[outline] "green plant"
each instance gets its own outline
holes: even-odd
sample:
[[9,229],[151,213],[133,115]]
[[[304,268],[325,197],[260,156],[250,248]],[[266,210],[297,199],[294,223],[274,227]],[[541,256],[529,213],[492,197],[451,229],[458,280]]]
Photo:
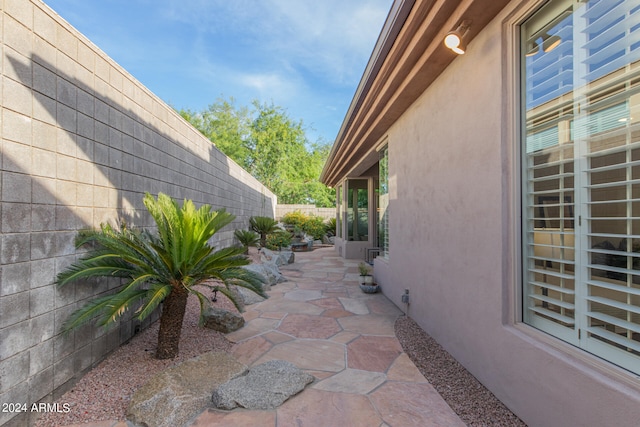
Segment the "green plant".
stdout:
[[327,234],[334,235],[336,234],[337,222],[336,218],[334,217],[328,219],[325,225],[325,230]]
[[280,230],[275,232],[268,235],[266,239],[266,248],[273,250],[278,250],[291,244],[291,236],[288,232]]
[[286,225],[288,225],[302,229],[307,220],[308,220],[309,216],[305,214],[300,211],[293,211],[295,212],[290,212],[286,214],[281,218],[281,222]]
[[307,234],[312,236],[314,240],[322,239],[326,232],[326,228],[321,217],[305,214],[299,211],[295,211],[286,214],[282,217],[281,221],[286,225],[292,226],[296,231],[297,227]]
[[[240,309],[235,293],[230,290],[229,285],[245,287],[262,296],[267,296],[262,289],[263,277],[240,267],[248,264],[249,260],[242,254],[243,248],[232,247],[214,251],[207,241],[218,231],[233,220],[234,216],[223,210],[212,211],[210,205],[204,205],[197,209],[191,200],[185,200],[181,208],[170,196],[160,193],[156,199],[147,192],[143,200],[157,227],[157,233],[132,229],[125,227],[114,228],[107,224],[102,224],[100,229],[84,231],[75,242],[78,247],[88,243],[95,245],[85,256],[68,267],[57,276],[56,283],[63,286],[81,279],[96,277],[114,277],[123,279],[123,285],[116,293],[95,298],[73,313],[64,323],[62,329],[66,332],[94,319],[99,326],[106,326],[114,323],[126,312],[134,309],[134,317],[140,320],[146,319],[162,302],[156,357],[160,359],[172,358],[178,355],[178,345],[188,296],[190,292],[199,298],[202,313],[208,298],[193,287],[200,285],[219,291],[225,295]],[[207,283],[211,279],[216,279],[220,285]],[[82,282],[81,285],[90,286],[92,282]]]
[[250,218],[250,226],[252,230],[260,234],[260,243],[262,247],[266,247],[266,239],[269,234],[276,232],[279,228],[277,225],[277,221],[272,218],[268,217],[260,216],[255,216]]
[[363,262],[360,262],[358,266],[358,268],[360,276],[365,276],[369,275],[370,270],[368,265]]
[[303,226],[303,230],[308,234],[312,236],[314,240],[320,240],[324,236],[326,232],[322,217],[314,216],[310,216],[306,223]]
[[245,255],[248,255],[248,248],[251,246],[257,246],[259,239],[259,235],[255,232],[250,230],[236,229],[234,232],[234,236],[243,247]]

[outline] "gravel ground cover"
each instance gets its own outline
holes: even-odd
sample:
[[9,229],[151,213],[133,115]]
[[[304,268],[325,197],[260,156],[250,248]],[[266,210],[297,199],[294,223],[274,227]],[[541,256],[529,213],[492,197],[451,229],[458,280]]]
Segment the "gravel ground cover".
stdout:
[[524,423],[515,415],[431,337],[423,331],[417,323],[409,317],[403,316],[397,319],[395,326],[395,333],[405,352],[423,375],[433,386],[459,417],[469,426],[527,427]]
[[[78,381],[75,385],[56,402],[70,405],[70,411],[66,413],[47,412],[38,420],[35,427],[55,427],[104,420],[125,420],[125,413],[133,393],[156,374],[167,368],[209,351],[230,351],[232,345],[221,332],[198,327],[199,313],[199,303],[196,297],[191,295],[188,300],[179,346],[179,356],[174,359],[160,360],[155,358],[159,321],[155,323],[145,330],[136,335],[126,344],[120,347]],[[218,301],[214,306],[233,310],[232,303],[218,295]]]

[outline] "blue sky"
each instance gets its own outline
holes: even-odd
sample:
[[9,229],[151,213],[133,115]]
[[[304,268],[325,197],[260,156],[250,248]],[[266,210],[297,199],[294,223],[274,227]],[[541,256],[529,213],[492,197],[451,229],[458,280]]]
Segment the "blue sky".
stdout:
[[322,140],[333,143],[393,0],[91,0],[43,0],[53,9],[164,101],[175,107],[201,111],[218,98],[235,98],[237,106],[249,106],[253,99],[283,107],[293,120],[303,120],[310,141]]

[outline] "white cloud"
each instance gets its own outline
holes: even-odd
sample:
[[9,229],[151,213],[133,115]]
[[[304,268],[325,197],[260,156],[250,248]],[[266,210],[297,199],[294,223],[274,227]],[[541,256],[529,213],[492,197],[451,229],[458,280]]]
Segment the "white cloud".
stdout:
[[308,1],[292,0],[279,0],[189,1],[168,0],[168,7],[162,9],[166,18],[194,26],[199,33],[226,41],[232,36],[235,42],[262,55],[277,61],[286,61],[293,68],[324,77],[338,84],[350,83],[358,79],[370,54],[392,0],[353,0],[346,2],[339,0]]

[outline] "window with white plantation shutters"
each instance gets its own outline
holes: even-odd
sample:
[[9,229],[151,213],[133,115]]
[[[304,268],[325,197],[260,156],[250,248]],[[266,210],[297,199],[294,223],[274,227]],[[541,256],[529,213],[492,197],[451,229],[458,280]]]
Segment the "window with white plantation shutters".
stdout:
[[522,52],[523,146],[522,151],[523,193],[523,321],[640,375],[640,0],[557,0],[547,3],[521,26]]

